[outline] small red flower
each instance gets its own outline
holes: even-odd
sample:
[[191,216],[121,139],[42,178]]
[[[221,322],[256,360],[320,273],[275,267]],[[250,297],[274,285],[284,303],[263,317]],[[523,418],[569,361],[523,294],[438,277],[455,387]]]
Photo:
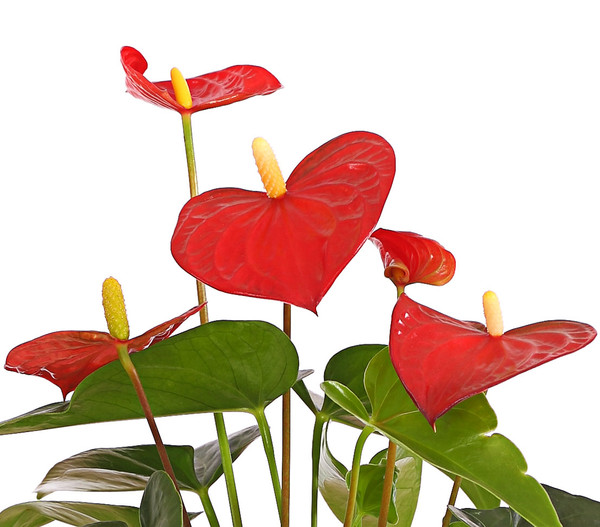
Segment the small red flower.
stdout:
[[379,250],[385,268],[384,275],[392,280],[401,293],[405,286],[412,283],[421,283],[442,286],[451,280],[455,272],[456,262],[454,256],[435,241],[411,232],[401,232],[382,229],[378,229],[371,235],[370,239]]
[[[190,200],[182,210],[172,240],[172,253],[180,266],[203,283],[225,292],[282,301],[316,312],[316,307],[336,278],[367,239],[378,220],[392,183],[395,171],[395,157],[392,147],[380,136],[366,132],[352,132],[335,138],[308,155],[294,170],[285,184],[281,183],[282,196],[270,197],[265,193],[229,188],[212,190]],[[271,189],[272,182],[265,185]]]
[[75,389],[82,380],[97,369],[118,358],[117,346],[123,344],[127,346],[129,354],[140,351],[167,338],[188,318],[202,308],[198,306],[177,317],[155,327],[140,336],[127,340],[120,340],[107,333],[94,331],[63,331],[51,333],[20,345],[10,351],[6,360],[5,369],[31,375],[41,376],[59,387],[65,399],[67,394]]
[[584,323],[562,320],[548,321],[529,325],[511,330],[499,336],[491,336],[482,324],[457,320],[419,304],[402,294],[398,300],[393,312],[390,340],[390,354],[393,365],[407,391],[430,425],[434,426],[434,421],[457,403],[519,374],[564,355],[575,352],[590,343],[597,336],[594,328]]
[[128,92],[136,97],[159,106],[175,110],[182,114],[189,114],[206,109],[226,105],[258,95],[264,95],[269,94],[281,88],[279,81],[268,71],[258,66],[240,65],[188,79],[187,80],[192,98],[192,106],[188,110],[176,101],[174,89],[171,81],[151,82],[143,75],[149,65],[142,54],[134,48],[125,46],[121,50],[121,61],[126,74],[126,84]]

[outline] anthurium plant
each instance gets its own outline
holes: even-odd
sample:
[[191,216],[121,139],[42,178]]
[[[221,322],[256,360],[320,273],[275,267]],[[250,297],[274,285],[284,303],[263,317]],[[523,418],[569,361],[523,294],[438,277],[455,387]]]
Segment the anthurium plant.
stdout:
[[[37,488],[37,501],[16,504],[0,512],[0,527],[39,526],[58,521],[77,526],[131,527],[242,526],[244,521],[235,480],[235,462],[254,441],[261,441],[270,480],[262,482],[264,507],[275,507],[281,526],[299,525],[290,515],[290,503],[300,491],[310,496],[310,527],[318,527],[320,507],[327,506],[344,526],[410,527],[416,510],[424,462],[448,476],[449,500],[439,525],[477,527],[567,527],[600,525],[600,503],[543,484],[527,473],[525,458],[510,439],[494,432],[498,419],[486,397],[487,390],[515,376],[588,346],[597,334],[587,323],[564,320],[543,321],[504,331],[498,297],[491,291],[483,293],[482,322],[459,320],[414,300],[407,290],[415,283],[443,286],[455,276],[456,256],[437,241],[416,233],[377,227],[396,174],[394,146],[374,131],[347,131],[307,154],[298,151],[298,164],[287,178],[266,139],[250,139],[263,191],[218,187],[216,178],[205,182],[212,189],[199,194],[192,130],[193,113],[276,92],[282,85],[272,73],[258,66],[239,65],[187,79],[174,67],[169,81],[153,82],[144,77],[148,65],[142,54],[130,46],[121,49],[126,89],[134,97],[181,114],[190,191],[177,218],[164,218],[174,225],[170,252],[181,269],[195,278],[198,302],[183,314],[131,339],[122,287],[114,277],[103,277],[102,296],[108,331],[60,330],[37,337],[6,352],[5,368],[15,373],[40,376],[59,387],[61,399],[0,423],[0,436],[127,419],[146,419],[154,443],[78,451],[50,467]],[[397,294],[388,334],[382,334],[379,343],[361,343],[331,352],[318,394],[308,389],[305,378],[315,374],[298,353],[292,337],[292,306],[314,313],[336,279],[365,243],[373,243],[380,253],[384,279],[389,279]],[[281,303],[281,328],[261,320],[210,320],[206,286],[231,294],[231,303],[240,295]],[[291,449],[291,398],[301,401],[314,423],[309,449],[312,475],[308,489],[290,491],[292,457],[302,455]],[[156,417],[198,413],[213,414],[216,440],[202,445],[164,445]],[[138,507],[80,501],[52,501],[46,497],[58,491],[89,492],[125,492],[144,491]],[[346,467],[337,459],[335,439],[329,434],[332,422],[345,429],[355,445],[351,464]],[[227,431],[224,413],[247,412],[256,424],[241,430]],[[210,493],[211,485],[224,478],[229,507],[214,505]],[[281,430],[271,429],[265,409],[270,405],[282,405]],[[368,459],[362,452],[374,436],[384,437],[387,447]],[[181,494],[196,493],[203,509],[188,512]],[[175,335],[182,323],[199,312],[199,325]],[[467,496],[473,507],[456,508],[458,492]],[[282,452],[275,452],[273,434],[277,434]]]

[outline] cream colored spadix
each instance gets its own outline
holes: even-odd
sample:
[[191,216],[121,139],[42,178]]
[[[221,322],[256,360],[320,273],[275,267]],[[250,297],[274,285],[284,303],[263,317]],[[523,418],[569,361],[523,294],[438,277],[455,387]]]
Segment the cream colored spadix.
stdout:
[[254,138],[252,146],[255,161],[265,189],[269,198],[278,198],[284,195],[287,190],[281,171],[272,149],[266,140],[262,138]]
[[104,281],[102,288],[102,301],[109,332],[114,337],[120,340],[127,340],[129,337],[129,327],[122,290],[118,281],[111,276]]
[[178,103],[185,108],[189,109],[193,106],[191,93],[187,82],[181,73],[177,68],[172,68],[170,74],[171,72],[171,81],[175,94],[175,98]]
[[498,298],[496,294],[491,291],[487,291],[483,296],[483,306],[487,329],[488,333],[492,336],[500,336],[504,333],[503,328],[503,320]]

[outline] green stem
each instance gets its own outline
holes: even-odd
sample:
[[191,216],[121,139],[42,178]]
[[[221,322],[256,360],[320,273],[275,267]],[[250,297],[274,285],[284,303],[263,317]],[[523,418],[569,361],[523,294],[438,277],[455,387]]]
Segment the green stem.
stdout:
[[344,524],[344,527],[352,527],[358,489],[358,485],[360,470],[360,464],[363,448],[367,438],[375,430],[371,427],[367,426],[362,431],[358,439],[355,447],[352,465],[350,486],[347,506]]
[[202,487],[198,493],[203,506],[204,512],[209,523],[210,527],[220,527],[218,519],[211,500],[209,496],[207,487]]
[[[198,188],[196,167],[191,121],[191,113],[184,113],[182,117],[183,132],[188,171],[190,194],[192,199],[198,195]],[[201,325],[208,322],[208,313],[206,303],[207,298],[205,285],[201,281],[197,281],[197,293],[199,305],[204,305],[200,312]]]
[[312,448],[312,472],[311,495],[311,527],[317,527],[318,492],[318,480],[321,446],[324,427],[326,420],[321,414],[317,414],[313,431]]
[[216,426],[220,450],[223,469],[232,517],[234,527],[241,527],[242,523],[236,487],[234,478],[232,461],[230,447],[225,427],[224,417],[222,413],[213,413]]
[[387,521],[393,486],[393,478],[395,470],[396,454],[397,448],[396,444],[389,440],[388,451],[387,449],[386,467],[382,494],[382,498],[379,515],[378,523],[378,527],[386,527],[388,522]]
[[[289,389],[283,396],[282,401],[282,493],[281,524],[282,527],[289,527],[291,476],[291,393]],[[287,303],[283,303],[283,326],[284,332],[291,340],[291,305]]]
[[[462,481],[462,477],[457,475],[454,480],[453,486],[448,504],[454,506],[456,502],[456,500]],[[442,523],[442,527],[449,527],[452,516],[452,513],[449,507],[448,507]]]
[[[117,345],[118,355],[120,362],[130,379],[136,392],[156,445],[158,453],[165,471],[171,479],[181,498],[181,492],[175,475],[157,426],[150,406],[136,369],[129,355],[127,347],[124,343]],[[182,498],[183,517],[184,527],[191,527],[191,524]]]
[[254,415],[257,421],[269,467],[272,483],[278,510],[281,518],[281,504],[282,498],[281,493],[281,489],[274,451],[272,439],[269,426],[266,419],[263,407],[259,410],[254,412]]

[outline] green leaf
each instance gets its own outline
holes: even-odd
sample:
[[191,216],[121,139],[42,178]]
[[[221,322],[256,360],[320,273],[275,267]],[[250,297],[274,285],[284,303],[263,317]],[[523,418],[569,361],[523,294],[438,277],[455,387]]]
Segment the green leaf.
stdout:
[[[194,463],[196,476],[200,485],[207,488],[216,482],[223,473],[223,469],[218,441],[215,440],[196,449],[194,457]],[[235,461],[255,439],[261,435],[257,426],[251,426],[244,429],[228,435],[232,460]]]
[[38,527],[54,521],[60,521],[73,526],[83,526],[106,521],[118,524],[122,522],[128,527],[140,527],[138,508],[132,507],[78,502],[36,501],[11,506],[0,513],[0,527]]
[[[163,467],[155,445],[142,445],[133,447],[95,449],[80,453],[56,464],[46,475],[36,490],[38,499],[57,491],[127,491],[144,490],[151,475]],[[197,491],[199,485],[194,470],[194,449],[188,446],[167,446],[167,451],[181,489]]]
[[469,498],[476,508],[483,509],[491,509],[499,506],[501,501],[499,498],[484,488],[468,480],[463,479],[461,483],[461,489]]
[[[245,411],[251,412],[259,410],[284,393],[295,383],[298,373],[298,359],[297,352],[287,336],[275,326],[259,321],[215,321],[174,336],[132,356],[155,416],[208,412]],[[133,387],[119,362],[115,361],[101,368],[89,376],[78,386],[69,402],[48,405],[18,417],[0,423],[0,435],[91,423],[144,417]]]
[[[509,440],[499,434],[485,435],[496,427],[496,418],[484,395],[480,394],[461,403],[448,412],[436,422],[437,431],[433,431],[407,394],[391,364],[388,353],[385,349],[372,359],[365,373],[365,387],[372,406],[372,415],[369,419],[355,415],[430,463],[448,473],[458,475],[486,489],[503,500],[537,527],[560,527],[557,515],[544,489],[531,477],[525,474],[527,466],[522,454]],[[350,405],[344,408],[352,413],[354,408]],[[342,397],[336,403],[347,402]]]
[[[56,464],[47,474],[36,490],[38,499],[58,491],[123,491],[144,490],[151,475],[164,468],[154,444],[129,447],[95,449],[80,453]],[[212,441],[194,450],[189,446],[165,446],[180,488],[199,493],[203,487],[209,488],[223,474],[218,441]],[[260,435],[257,426],[251,426],[228,436],[233,462],[237,459],[250,443]]]
[[321,387],[329,399],[361,420],[366,422],[370,419],[366,409],[358,397],[351,390],[341,383],[334,381],[326,381],[321,384]]
[[[416,508],[420,485],[421,469],[422,461],[400,447],[397,449],[396,474],[388,521],[394,521],[388,525],[398,527],[410,527]],[[319,490],[332,511],[341,522],[344,518],[349,491],[347,480],[350,474],[348,470],[333,456],[328,446],[326,429],[323,436],[319,472]],[[357,508],[359,515],[363,516],[362,527],[376,527],[381,499],[387,449],[373,457],[369,464],[361,465],[357,501]]]
[[[347,348],[333,355],[326,366],[324,373],[324,381],[336,381],[342,384],[348,388],[355,394],[365,407],[370,411],[370,402],[364,388],[364,374],[367,366],[371,359],[379,352],[388,346],[379,344],[372,344],[368,345],[358,345]],[[322,409],[323,414],[330,418],[344,421],[343,417],[348,414],[330,399],[325,398]]]
[[[600,527],[600,503],[585,497],[574,495],[547,485],[543,485],[555,507],[563,527]],[[531,524],[514,511],[507,508],[498,508],[491,510],[461,509],[453,513],[467,524],[468,521],[484,527],[531,527]],[[457,527],[463,523],[454,521],[451,525]]]
[[141,527],[183,527],[183,509],[181,499],[170,477],[163,471],[157,471],[151,476],[141,501],[140,510],[139,514]]
[[97,522],[85,525],[84,527],[127,527],[127,524],[124,523],[119,521],[110,521],[106,522]]

